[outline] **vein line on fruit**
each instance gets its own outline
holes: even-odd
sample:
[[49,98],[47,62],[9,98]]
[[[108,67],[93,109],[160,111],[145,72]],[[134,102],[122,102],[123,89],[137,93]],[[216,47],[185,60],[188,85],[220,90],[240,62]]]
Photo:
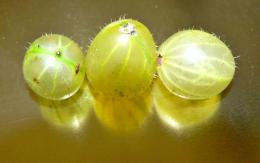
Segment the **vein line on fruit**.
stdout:
[[37,46],[34,47],[26,53],[31,54],[40,53],[47,54],[52,53],[52,51],[50,51],[50,50],[39,47],[35,47]]
[[117,49],[118,48],[120,43],[117,43],[110,52],[103,62],[101,66],[102,71],[104,67],[106,65],[111,58],[113,54]]
[[37,80],[40,80],[49,67],[51,65],[47,64],[46,64],[41,72],[37,78]]
[[[176,77],[177,75],[179,80],[180,79],[186,82],[194,84],[196,83],[194,82],[201,79],[201,77],[196,78],[198,79],[190,80],[186,77],[180,74],[175,71],[174,74]],[[201,85],[205,86],[209,86],[209,84],[205,83],[204,84],[200,82],[200,84],[198,85],[203,86]],[[170,72],[171,74],[174,72]]]
[[132,45],[131,44],[131,40],[130,38],[129,45],[127,53],[125,60],[125,61],[121,70],[120,71],[119,76],[120,78],[127,65],[129,61],[129,59],[131,55]]
[[59,67],[57,65],[55,71],[55,72],[52,84],[53,84],[53,85],[52,89],[51,94],[53,94],[55,89],[56,89],[56,83],[58,72]]
[[175,47],[171,49],[169,49],[167,50],[166,48],[167,52],[169,50],[169,54],[170,53],[178,49],[183,48],[196,46],[197,47],[202,45],[206,45],[216,47],[221,47],[226,49],[227,48],[223,45],[222,44],[210,43],[202,42],[204,43],[192,43],[182,44]]
[[[198,75],[199,75],[201,74],[196,72],[198,71],[193,71],[184,67],[185,66],[176,65],[178,64],[173,64],[167,61],[165,61],[165,65],[166,64],[171,67],[179,69],[184,71]],[[215,79],[220,80],[229,80],[229,78],[222,78],[212,75],[211,75],[204,73],[204,77],[205,75],[206,77]]]
[[64,50],[70,46],[71,44],[72,46],[73,41],[70,41],[70,42],[65,45],[64,44],[63,50]]
[[[76,64],[64,56],[57,58],[56,56],[57,60],[61,60],[60,61],[65,63],[73,69],[74,69],[74,68]],[[45,53],[45,52],[34,50],[36,51],[31,51],[26,54],[33,56],[37,55],[41,55],[53,57],[53,54],[51,54],[52,52]]]
[[[207,57],[206,60],[210,60],[218,62],[225,65],[230,68],[233,69],[233,66],[226,62],[226,61],[218,59],[219,58],[213,57]],[[168,58],[166,59],[176,59],[184,57],[187,57],[182,55],[178,55],[176,56],[168,56],[164,59]]]
[[133,38],[137,38],[136,39],[138,43],[137,45],[140,47],[142,47],[140,48],[144,50],[145,57],[146,55],[145,59],[149,61],[150,63],[151,59],[150,57],[151,57],[148,53],[148,51],[145,45],[144,44],[142,38],[141,40],[138,36]]
[[61,62],[64,62],[64,64],[68,65],[73,71],[76,64],[70,60],[65,57],[61,57],[63,58],[57,58],[63,61]]
[[187,90],[182,88],[176,83],[172,81],[170,77],[169,77],[167,72],[165,71],[163,67],[161,67],[161,69],[163,76],[165,76],[167,80],[168,81],[177,88],[182,91],[188,94],[193,95],[193,92],[191,92]]
[[141,48],[144,52],[145,55],[144,56],[145,59],[144,60],[143,69],[141,73],[141,76],[144,76],[142,75],[146,72],[146,68],[148,60],[149,60],[150,63],[151,61],[151,59],[148,53],[148,51],[142,41],[142,40],[137,37],[135,37],[137,41],[137,46],[141,47]]
[[[206,74],[208,73],[204,71],[206,70],[202,68],[204,66],[200,67],[202,66],[198,66],[199,72],[204,72],[199,75],[198,76],[196,79],[192,80],[194,84],[195,83],[199,82],[200,83],[200,85],[203,85],[202,82],[200,82],[199,81],[204,78],[204,74]],[[205,63],[209,66],[207,67],[213,68],[211,64],[208,64],[207,62]],[[208,83],[207,86],[209,86]]]

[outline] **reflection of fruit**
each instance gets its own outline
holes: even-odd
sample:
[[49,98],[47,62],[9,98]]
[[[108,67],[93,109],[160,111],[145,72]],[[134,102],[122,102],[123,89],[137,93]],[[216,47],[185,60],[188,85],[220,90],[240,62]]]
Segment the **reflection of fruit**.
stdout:
[[118,132],[122,132],[126,133],[134,131],[134,130],[139,128],[142,126],[152,110],[152,103],[151,96],[147,95],[137,98],[130,99],[123,97],[118,97],[118,98],[99,96],[95,97],[95,105],[94,109],[97,117],[102,124],[107,127],[113,130]]
[[162,121],[171,127],[176,129],[180,129],[200,124],[209,120],[211,116],[212,117],[218,108],[219,107],[220,99],[220,95],[212,97],[212,98],[205,100],[190,100],[184,99],[174,95],[167,90],[161,82],[160,80],[157,80],[154,85],[153,90],[153,97],[155,105],[156,110],[159,117]]
[[87,76],[93,88],[108,96],[134,96],[138,93],[145,91],[151,84],[156,68],[156,60],[157,56],[155,43],[149,30],[141,23],[137,21],[129,19],[125,19],[116,21],[104,27],[94,39],[89,48],[86,58],[86,70]]
[[83,82],[85,74],[84,61],[84,56],[79,46],[75,42],[68,38],[64,36],[55,34],[49,34],[41,37],[35,40],[28,49],[24,58],[23,67],[23,71],[24,77],[27,83],[32,90],[37,94],[45,98],[52,100],[58,100],[65,99],[73,95],[80,87]]
[[80,90],[74,95],[68,99],[60,101],[55,101],[47,100],[38,96],[36,97],[41,110],[42,116],[49,122],[54,125],[58,127],[69,128],[79,128],[82,123],[86,118],[92,105],[93,99],[89,89],[86,82],[85,82]]
[[170,91],[176,95],[189,99],[205,99],[219,94],[228,86],[232,79],[235,71],[235,62],[230,50],[222,41],[212,34],[197,30],[185,30],[175,34],[165,41],[159,48],[160,58],[161,63],[158,67],[159,76],[163,83],[167,88]]

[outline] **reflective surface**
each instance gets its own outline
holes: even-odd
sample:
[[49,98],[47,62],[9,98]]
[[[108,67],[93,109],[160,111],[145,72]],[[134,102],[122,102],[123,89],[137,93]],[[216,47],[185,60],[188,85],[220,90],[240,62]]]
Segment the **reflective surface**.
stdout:
[[112,130],[116,133],[119,134],[131,134],[137,130],[141,130],[143,125],[145,125],[145,123],[148,118],[152,113],[152,107],[153,102],[149,91],[145,94],[141,96],[137,96],[131,99],[123,97],[113,98],[113,97],[95,96],[95,103],[94,110],[97,118],[100,122],[105,127]]
[[[260,4],[259,0],[231,0],[227,1],[209,0],[200,0],[195,2],[191,0],[160,0],[140,1],[136,0],[130,1],[85,1],[81,0],[71,1],[12,1],[0,0],[0,54],[1,58],[0,71],[0,162],[117,162],[216,162],[260,162],[260,101],[259,97],[260,89],[260,53]],[[217,109],[205,120],[184,130],[178,130],[165,124],[155,108],[148,114],[139,114],[145,117],[144,123],[136,121],[138,128],[131,132],[115,132],[105,125],[95,113],[94,108],[90,109],[79,130],[75,131],[67,128],[58,127],[44,117],[37,102],[31,95],[24,81],[22,74],[22,62],[28,43],[45,33],[59,33],[70,37],[81,45],[85,49],[90,42],[89,38],[93,37],[99,31],[99,27],[124,14],[128,17],[137,19],[143,23],[151,30],[158,45],[171,35],[181,29],[193,28],[201,28],[219,35],[229,46],[235,56],[241,56],[236,59],[238,67],[233,82],[221,96]]]
[[77,93],[69,99],[60,101],[55,101],[47,100],[38,96],[32,92],[31,93],[32,98],[37,102],[43,118],[52,125],[58,127],[56,128],[61,128],[75,130],[80,130],[81,126],[85,124],[85,119],[87,119],[89,111],[93,108],[93,98],[88,86],[87,82],[85,82]]
[[214,96],[208,99],[204,100],[189,100],[181,98],[171,93],[167,89],[160,80],[156,80],[154,84],[153,90],[152,95],[153,93],[154,106],[158,116],[161,121],[178,132],[180,130],[184,130],[193,127],[202,123],[206,123],[216,112],[218,110],[221,99],[221,95]]

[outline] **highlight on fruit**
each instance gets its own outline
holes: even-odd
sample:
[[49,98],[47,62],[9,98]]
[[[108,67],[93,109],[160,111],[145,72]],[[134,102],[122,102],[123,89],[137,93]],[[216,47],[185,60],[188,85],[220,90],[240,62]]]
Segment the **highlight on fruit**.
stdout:
[[122,19],[117,21],[116,21],[109,24],[102,29],[93,40],[88,49],[86,60],[86,73],[89,81],[93,88],[101,92],[106,96],[123,97],[132,97],[146,91],[151,85],[156,69],[156,65],[157,55],[155,42],[150,31],[148,30],[146,26],[136,20],[128,19]]
[[23,72],[24,78],[29,87],[38,95],[47,99],[54,100],[61,100],[66,99],[70,97],[78,91],[84,81],[85,73],[84,56],[80,47],[74,41],[67,37],[62,35],[54,34],[48,34],[38,38],[31,44],[26,53],[23,62]]
[[217,95],[223,91],[228,86],[232,80],[235,72],[235,63],[234,58],[229,48],[218,38],[216,36],[200,30],[185,30],[176,33],[167,39],[159,48],[159,56],[160,62],[157,69],[159,77],[167,89],[174,94],[183,98],[192,99],[206,99]]

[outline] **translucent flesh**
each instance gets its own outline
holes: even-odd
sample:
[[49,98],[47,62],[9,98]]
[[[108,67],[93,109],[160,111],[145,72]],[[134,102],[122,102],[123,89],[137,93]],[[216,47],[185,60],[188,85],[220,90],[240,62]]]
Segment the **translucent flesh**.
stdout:
[[175,34],[165,41],[159,48],[159,52],[162,56],[162,64],[158,67],[158,71],[160,78],[167,88],[173,93],[182,97],[190,99],[205,99],[216,95],[223,91],[227,87],[231,81],[233,77],[235,70],[235,65],[234,58],[231,53],[229,49],[223,42],[213,35],[202,31],[196,30],[189,30],[185,31],[182,31]]
[[[99,34],[95,37],[88,50],[86,61],[86,70],[87,76],[92,86],[97,90],[107,95],[118,96],[133,96],[137,93],[142,92],[148,88],[152,81],[156,68],[156,49],[154,41],[150,32],[144,25],[136,21],[127,19],[114,22],[103,28]],[[123,33],[119,30],[126,24],[132,24],[135,28],[135,35]]]
[[[24,60],[23,67],[23,71],[24,77],[27,83],[32,90],[37,94],[45,98],[54,100],[58,100],[65,99],[73,95],[80,87],[84,79],[85,73],[84,56],[79,46],[74,42],[70,39],[64,36],[54,34],[56,35],[49,35],[43,36],[34,41],[29,48],[26,53]],[[61,55],[57,55],[58,52]]]

